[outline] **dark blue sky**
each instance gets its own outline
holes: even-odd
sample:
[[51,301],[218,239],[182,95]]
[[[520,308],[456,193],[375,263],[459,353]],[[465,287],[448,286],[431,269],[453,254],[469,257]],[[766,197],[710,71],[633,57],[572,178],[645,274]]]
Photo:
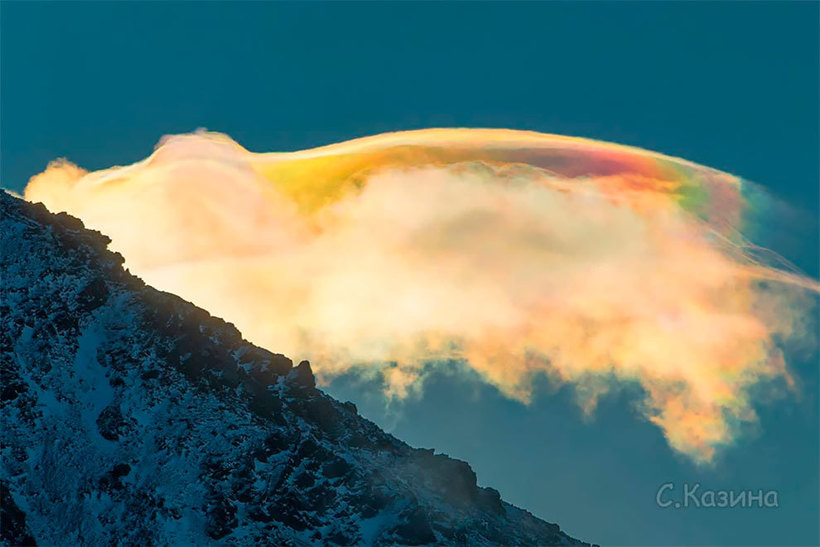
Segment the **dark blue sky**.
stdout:
[[[51,159],[63,156],[91,170],[143,159],[163,134],[205,128],[226,132],[253,151],[298,149],[390,130],[438,126],[493,126],[577,135],[641,146],[719,168],[758,182],[815,217],[818,210],[819,3],[460,3],[97,3],[3,2],[0,6],[0,185],[18,190]],[[436,447],[472,462],[483,484],[496,486],[504,496],[581,537],[607,544],[644,543],[818,544],[817,366],[814,357],[796,365],[804,383],[803,399],[764,407],[760,433],[732,450],[715,470],[698,470],[669,452],[657,429],[637,419],[625,397],[605,400],[596,420],[586,424],[565,391],[539,397],[530,409],[505,400],[491,389],[461,378],[441,377],[431,382],[426,395],[393,415],[356,382],[337,382],[332,391],[361,403],[364,412],[414,444]],[[655,489],[664,482],[698,482],[713,488],[778,488],[780,509],[660,510],[654,505]],[[808,272],[817,275],[817,230],[809,229],[805,250],[781,249]]]

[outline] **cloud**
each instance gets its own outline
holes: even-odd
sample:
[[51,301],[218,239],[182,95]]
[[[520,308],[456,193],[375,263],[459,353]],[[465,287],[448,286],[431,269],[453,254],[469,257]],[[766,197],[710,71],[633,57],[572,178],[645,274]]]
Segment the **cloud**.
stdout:
[[591,411],[598,396],[623,384],[640,385],[646,397],[638,403],[646,417],[661,428],[673,448],[699,461],[711,461],[717,449],[732,442],[741,424],[756,421],[751,394],[756,383],[773,380],[792,384],[779,341],[811,341],[805,322],[818,282],[762,262],[743,237],[749,205],[743,198],[747,183],[731,175],[648,151],[574,138],[504,130],[429,130],[382,135],[303,152],[253,155],[224,135],[204,132],[165,138],[147,160],[90,174],[63,160],[52,164],[26,187],[26,198],[75,215],[110,236],[131,270],[154,286],[180,295],[232,322],[253,342],[299,359],[310,358],[321,380],[353,370],[383,374],[389,394],[400,398],[418,389],[428,368],[440,360],[460,360],[511,398],[529,402],[535,374],[574,384],[584,409]]

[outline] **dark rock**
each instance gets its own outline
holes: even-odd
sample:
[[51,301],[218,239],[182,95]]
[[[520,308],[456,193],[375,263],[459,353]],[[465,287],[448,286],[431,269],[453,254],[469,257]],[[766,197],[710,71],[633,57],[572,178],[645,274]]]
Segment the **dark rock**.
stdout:
[[420,507],[415,506],[402,513],[401,517],[403,521],[400,525],[393,529],[393,533],[398,536],[401,544],[408,545],[424,545],[436,542],[436,537],[430,525],[429,517],[425,513]]
[[329,478],[335,478],[343,476],[351,472],[352,468],[348,462],[341,458],[337,457],[333,457],[332,459],[324,464],[322,468],[322,473]]
[[111,472],[113,476],[120,477],[126,476],[130,473],[131,469],[130,465],[126,463],[122,463],[115,465]]
[[341,413],[333,401],[325,397],[317,397],[302,401],[301,400],[299,405],[294,406],[294,410],[301,416],[316,424],[319,428],[328,433],[334,434],[342,424]]
[[236,507],[232,504],[223,496],[217,495],[212,500],[207,509],[206,533],[210,537],[217,540],[224,537],[233,531],[237,525],[236,512]]
[[82,313],[89,313],[101,306],[107,301],[110,293],[104,279],[97,277],[83,288],[77,296],[78,310]]
[[122,463],[116,465],[100,479],[99,484],[100,489],[104,491],[110,492],[113,490],[118,490],[124,488],[121,478],[127,476],[131,470],[130,464]]
[[160,375],[160,371],[155,369],[151,370],[149,370],[142,373],[141,375],[141,379],[146,380],[150,380],[158,378]]
[[79,323],[78,318],[65,312],[57,312],[52,319],[52,324],[56,327],[59,332],[68,332],[77,330]]
[[15,375],[11,374],[4,369],[0,369],[0,396],[0,401],[6,402],[14,400],[21,394],[26,392],[27,388],[24,382]]
[[497,515],[502,516],[506,514],[499,491],[492,488],[480,488],[479,491],[478,502],[481,507]]
[[118,405],[109,405],[102,411],[96,421],[99,433],[104,438],[110,441],[114,441],[118,440],[122,429],[127,425]]
[[303,472],[298,474],[295,480],[295,485],[300,489],[305,489],[314,485],[316,481],[316,477],[312,473],[308,472]]
[[347,536],[341,532],[336,532],[328,537],[328,540],[331,544],[336,545],[344,546],[351,545],[355,545],[355,539]]
[[308,361],[303,360],[295,367],[293,369],[289,375],[289,377],[301,385],[308,388],[315,388],[315,378]]
[[16,504],[7,485],[4,481],[0,481],[0,536],[2,543],[12,546],[36,546],[37,544],[34,538],[29,531],[26,521],[26,515]]
[[426,479],[437,489],[442,492],[448,501],[460,505],[465,505],[476,502],[478,496],[477,479],[475,473],[466,462],[453,459],[441,454],[435,455],[427,453],[421,453],[417,458],[416,462],[420,467]]

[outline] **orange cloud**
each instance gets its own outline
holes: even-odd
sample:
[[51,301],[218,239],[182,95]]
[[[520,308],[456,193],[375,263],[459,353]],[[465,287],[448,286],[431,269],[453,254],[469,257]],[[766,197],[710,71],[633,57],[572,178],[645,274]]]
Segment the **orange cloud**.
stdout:
[[130,269],[150,284],[179,295],[236,324],[248,339],[297,359],[310,358],[321,380],[352,370],[381,372],[390,395],[402,397],[418,387],[431,362],[460,359],[508,396],[526,402],[532,397],[532,376],[541,373],[576,385],[584,407],[591,411],[598,395],[619,384],[639,384],[646,394],[640,408],[664,432],[671,446],[699,461],[710,461],[718,448],[732,442],[739,423],[756,420],[749,388],[764,380],[790,380],[777,339],[805,340],[806,291],[817,292],[818,282],[750,259],[742,240],[743,180],[724,173],[643,150],[574,138],[504,130],[429,130],[383,135],[297,153],[252,154],[222,134],[202,133],[165,138],[146,161],[89,174],[65,161],[52,164],[26,187],[25,198],[74,215],[110,236]]

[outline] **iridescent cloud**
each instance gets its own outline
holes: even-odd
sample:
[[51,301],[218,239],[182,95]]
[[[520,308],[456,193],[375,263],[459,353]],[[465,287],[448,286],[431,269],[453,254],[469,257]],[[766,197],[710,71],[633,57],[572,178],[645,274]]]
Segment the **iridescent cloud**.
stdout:
[[557,381],[574,383],[583,408],[590,411],[601,394],[622,384],[638,384],[645,394],[639,405],[645,416],[663,430],[671,446],[699,461],[710,461],[718,448],[732,442],[740,424],[756,420],[750,388],[762,381],[779,380],[792,385],[779,341],[811,342],[805,322],[819,283],[768,260],[745,239],[753,230],[749,219],[762,205],[749,202],[751,185],[734,176],[682,160],[638,149],[575,138],[507,130],[435,129],[382,135],[295,153],[253,154],[224,135],[203,132],[164,138],[150,158],[132,165],[88,173],[65,161],[56,161],[27,185],[25,198],[74,215],[110,236],[131,270],[152,285],[177,294],[235,323],[247,338],[270,349],[312,361],[321,380],[352,370],[383,374],[389,394],[400,398],[420,386],[425,372],[442,360],[460,360],[511,398],[530,401],[534,376],[543,372]]

